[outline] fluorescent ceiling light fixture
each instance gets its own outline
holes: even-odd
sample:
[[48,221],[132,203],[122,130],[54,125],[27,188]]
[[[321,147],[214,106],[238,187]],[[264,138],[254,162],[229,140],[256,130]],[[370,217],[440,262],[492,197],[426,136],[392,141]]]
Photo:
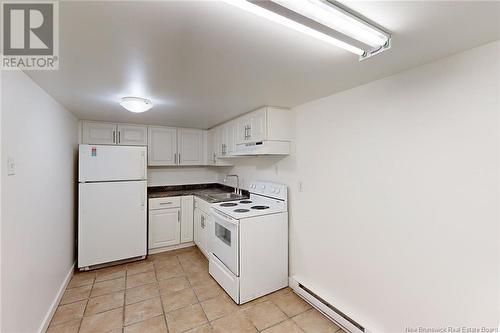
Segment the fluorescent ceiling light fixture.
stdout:
[[149,110],[153,107],[153,102],[152,104],[151,100],[139,97],[122,97],[120,100],[120,105],[126,109],[131,112],[138,113],[140,113],[145,112]]
[[227,3],[282,25],[341,48],[358,55],[361,60],[390,48],[391,44],[391,35],[327,0],[279,0],[265,1],[259,0],[255,1],[239,0],[222,0]]

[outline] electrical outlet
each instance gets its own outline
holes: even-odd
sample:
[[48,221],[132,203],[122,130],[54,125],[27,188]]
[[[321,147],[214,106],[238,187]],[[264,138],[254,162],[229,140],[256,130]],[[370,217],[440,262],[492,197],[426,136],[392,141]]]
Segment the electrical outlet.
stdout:
[[7,163],[7,174],[8,176],[15,175],[15,162],[13,158],[9,157],[8,156]]

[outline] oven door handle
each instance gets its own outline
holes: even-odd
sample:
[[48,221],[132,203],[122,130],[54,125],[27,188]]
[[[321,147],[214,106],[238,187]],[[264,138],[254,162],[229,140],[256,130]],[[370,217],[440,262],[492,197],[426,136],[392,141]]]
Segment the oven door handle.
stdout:
[[223,221],[233,225],[239,226],[238,220],[235,219],[231,217],[226,214],[219,211],[215,209],[212,209],[213,213],[223,220]]

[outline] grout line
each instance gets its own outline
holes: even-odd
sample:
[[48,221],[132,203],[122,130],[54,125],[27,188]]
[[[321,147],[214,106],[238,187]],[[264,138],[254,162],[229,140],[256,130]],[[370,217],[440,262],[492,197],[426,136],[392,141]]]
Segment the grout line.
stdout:
[[162,313],[167,331],[167,333],[170,331],[166,317],[167,317],[165,309],[163,302],[163,296],[160,290],[159,283],[156,270],[156,267],[153,262],[153,265],[155,274],[156,282],[158,286],[158,292],[162,309]]

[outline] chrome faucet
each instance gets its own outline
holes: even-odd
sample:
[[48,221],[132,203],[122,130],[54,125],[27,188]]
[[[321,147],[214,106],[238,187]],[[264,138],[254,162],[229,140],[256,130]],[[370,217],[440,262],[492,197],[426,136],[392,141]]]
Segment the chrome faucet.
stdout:
[[226,182],[229,177],[236,177],[236,184],[235,193],[237,194],[241,194],[240,191],[241,193],[239,186],[239,179],[238,175],[234,174],[229,174],[224,177],[224,183]]

